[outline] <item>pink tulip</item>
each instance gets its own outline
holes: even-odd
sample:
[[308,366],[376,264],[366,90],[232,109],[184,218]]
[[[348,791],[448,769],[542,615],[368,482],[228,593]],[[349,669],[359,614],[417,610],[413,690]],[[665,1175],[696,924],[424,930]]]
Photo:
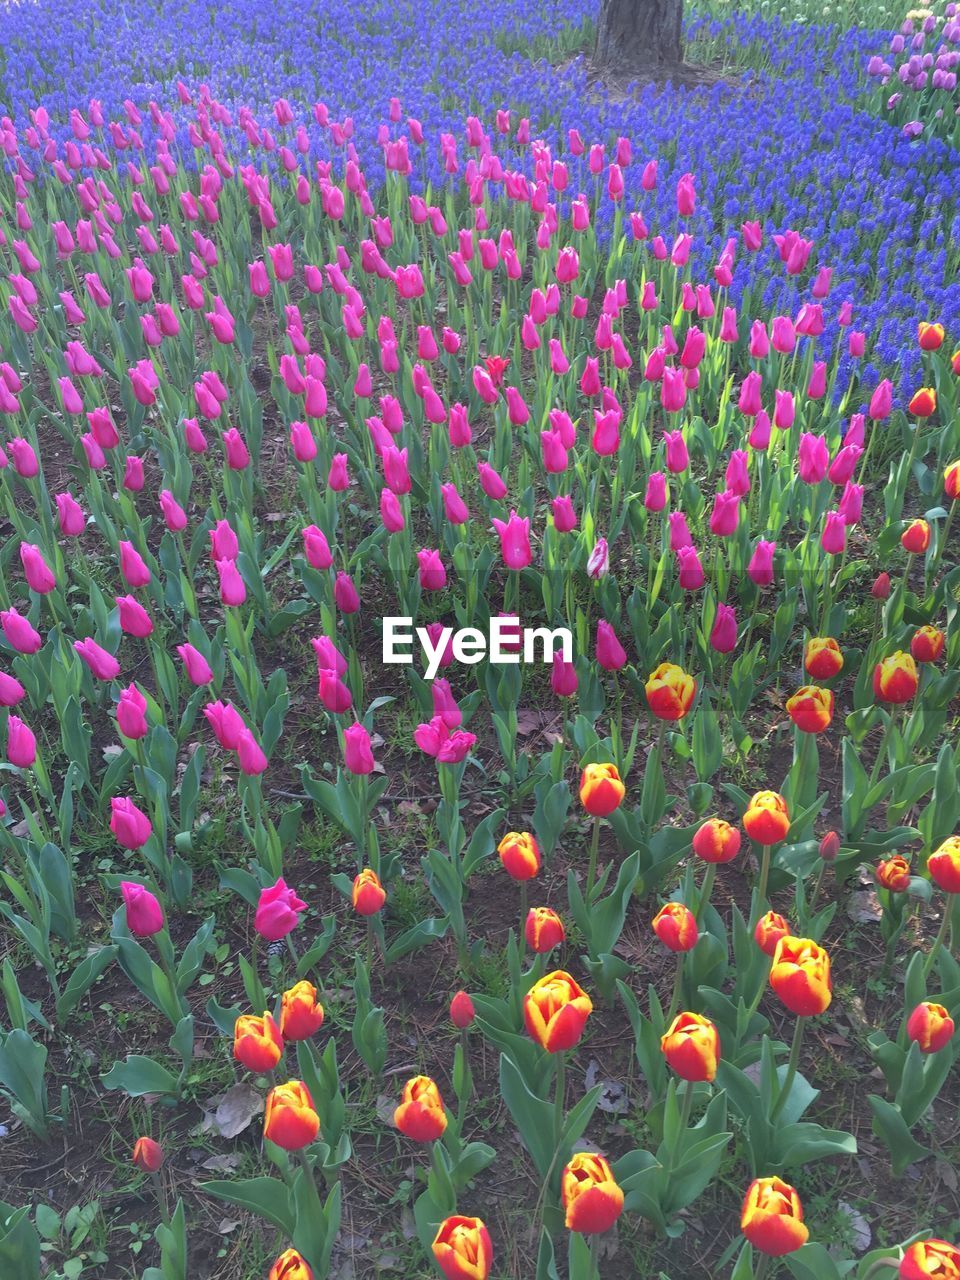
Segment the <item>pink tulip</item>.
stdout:
[[40,594],[46,594],[54,590],[56,586],[56,580],[54,575],[47,564],[39,547],[35,545],[21,542],[20,547],[20,556],[26,579],[30,589]]
[[569,496],[562,495],[553,499],[551,506],[555,529],[561,533],[569,532],[576,528],[577,518],[573,505],[572,500]]
[[664,432],[665,452],[667,469],[673,474],[679,474],[686,470],[689,465],[689,455],[681,430]]
[[247,593],[245,584],[242,576],[237,568],[235,560],[230,559],[214,560],[214,566],[217,572],[219,580],[219,591],[221,603],[227,607],[238,607],[245,602]]
[[154,894],[142,885],[127,881],[121,881],[120,888],[126,912],[126,920],[129,931],[136,937],[150,937],[161,931],[164,926],[164,917],[161,904]]
[[233,751],[237,749],[241,735],[246,726],[238,711],[228,702],[215,701],[204,707],[203,712],[221,747]]
[[117,721],[121,732],[127,738],[136,740],[145,736],[148,730],[146,715],[147,701],[134,682],[120,693],[117,708]]
[[23,654],[30,654],[35,653],[40,649],[42,642],[40,634],[36,631],[25,617],[20,614],[16,608],[12,607],[8,610],[0,611],[0,623],[5,637],[12,648]]
[[748,565],[747,572],[752,582],[758,586],[769,586],[773,582],[774,570],[773,559],[776,542],[759,540]]
[[439,551],[430,549],[423,549],[417,552],[417,558],[419,570],[419,578],[421,589],[425,591],[436,591],[441,590],[446,586],[447,576]]
[[150,818],[128,798],[112,797],[111,802],[111,812],[110,829],[121,846],[132,851],[142,848],[151,837],[153,830]]
[[506,522],[493,518],[492,524],[500,539],[502,556],[507,569],[521,570],[531,563],[533,557],[529,538],[530,518],[520,518],[515,511],[511,510],[509,518]]
[[246,776],[256,776],[262,774],[268,766],[268,760],[262,749],[249,729],[245,727],[239,736],[237,750],[239,767]]
[[73,646],[75,650],[88,667],[95,678],[106,681],[116,678],[120,671],[120,665],[116,658],[90,638],[79,641],[75,641]]
[[665,474],[659,471],[649,474],[644,499],[644,507],[651,512],[659,512],[665,508],[667,500],[667,487]]
[[717,606],[717,611],[709,639],[709,643],[714,650],[724,654],[732,652],[736,646],[738,629],[734,607],[719,602]]
[[871,419],[875,421],[883,420],[891,415],[893,399],[893,390],[892,383],[885,378],[879,384],[872,394],[869,404],[868,413]]
[[314,525],[310,525],[302,530],[302,534],[305,557],[313,569],[324,570],[329,569],[333,562],[333,556],[324,532]]
[[460,495],[455,484],[450,483],[441,484],[441,494],[443,502],[445,516],[448,521],[455,525],[461,525],[467,523],[469,519],[469,511],[464,501]]
[[196,686],[206,685],[213,680],[213,671],[203,654],[191,644],[185,643],[177,646],[177,652],[182,661],[189,680]]
[[453,730],[459,728],[462,723],[462,714],[450,687],[449,681],[442,677],[437,677],[431,683],[431,692],[434,715],[442,720],[447,729]]
[[11,708],[19,704],[27,694],[22,684],[16,678],[0,671],[0,707]]
[[501,477],[491,465],[483,461],[478,461],[477,468],[480,484],[486,496],[496,501],[502,500],[506,496],[507,488]]
[[64,536],[76,537],[83,533],[85,525],[85,517],[82,509],[70,493],[66,492],[55,495],[60,529]]
[[7,720],[7,756],[10,763],[16,767],[24,769],[33,767],[36,757],[36,742],[34,734],[26,724],[17,716],[10,714]]
[[341,571],[337,573],[334,586],[334,599],[337,609],[343,613],[353,613],[358,611],[360,607],[360,598],[350,577],[346,572]]
[[678,583],[682,589],[691,591],[700,589],[705,581],[705,576],[699,556],[695,548],[691,545],[680,547],[676,553],[678,564]]
[[299,923],[299,916],[306,909],[306,905],[287,884],[281,876],[274,885],[261,891],[254,919],[254,927],[259,935],[270,942],[279,941],[288,935]]
[[729,458],[725,474],[725,480],[727,489],[741,496],[745,496],[750,490],[751,485],[749,474],[748,457],[745,450],[733,450]]
[[352,774],[361,776],[370,774],[374,770],[375,766],[370,735],[362,724],[356,723],[344,730],[343,739],[345,768]]
[[151,574],[146,564],[140,555],[129,541],[120,541],[119,545],[120,553],[120,568],[121,574],[128,586],[136,589],[147,585],[151,580]]
[[836,511],[830,511],[826,513],[824,527],[821,537],[821,545],[826,553],[832,555],[838,555],[844,551],[846,544],[846,523],[843,515]]
[[716,494],[709,522],[710,531],[717,537],[731,537],[736,530],[739,520],[740,495],[732,491],[728,490]]
[[807,432],[801,435],[798,451],[798,474],[804,483],[812,485],[818,484],[825,478],[829,465],[829,453],[825,439]]
[[561,697],[570,697],[576,693],[578,686],[578,680],[574,664],[564,660],[561,651],[557,650],[553,655],[551,674],[551,686],[555,695]]
[[121,630],[126,634],[132,635],[138,638],[145,638],[153,632],[153,624],[148,612],[132,595],[114,598],[118,607]]
[[598,623],[596,641],[596,659],[600,667],[607,671],[619,671],[626,665],[627,655],[610,623],[601,619]]

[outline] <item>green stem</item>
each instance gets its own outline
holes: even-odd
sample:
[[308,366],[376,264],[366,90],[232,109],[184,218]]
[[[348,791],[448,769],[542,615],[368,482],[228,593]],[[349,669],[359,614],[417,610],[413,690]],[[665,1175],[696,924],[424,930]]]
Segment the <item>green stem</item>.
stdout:
[[883,731],[876,758],[872,767],[867,790],[869,792],[876,783],[882,762],[886,755],[888,743],[900,710],[899,704],[894,704],[888,714],[888,719]]
[[519,942],[521,959],[525,956],[526,946],[525,926],[528,913],[528,881],[522,880],[519,886],[520,896]]
[[871,1280],[875,1275],[879,1275],[881,1270],[888,1269],[899,1271],[900,1264],[900,1260],[893,1258],[882,1258],[874,1261],[861,1280]]
[[[772,850],[772,846],[765,844],[762,848],[760,874],[757,887],[757,908],[760,913],[763,905],[767,900],[767,892]],[[750,922],[755,926],[756,920]]]
[[589,907],[593,894],[596,875],[601,817],[595,816],[593,820],[593,824],[589,857],[585,898],[585,902]]
[[759,1264],[754,1272],[754,1280],[765,1280],[770,1273],[769,1270],[771,1259],[769,1255],[765,1254],[761,1256]]
[[679,951],[677,955],[674,981],[669,1009],[666,1015],[664,1029],[668,1030],[674,1019],[678,1010],[681,996],[685,953]]
[[821,859],[820,866],[813,890],[807,909],[809,914],[812,915],[820,892],[827,864],[823,859]]
[[561,1051],[557,1056],[555,1097],[554,1104],[554,1116],[555,1150],[559,1154],[560,1140],[563,1128],[565,1116],[565,1085],[566,1065],[565,1054]]
[[775,1123],[781,1112],[791,1091],[798,1068],[802,1040],[805,1027],[806,1018],[798,1017],[796,1021],[787,1070],[783,1083],[770,1116],[771,1124]]
[[948,897],[944,902],[942,922],[932,947],[923,965],[922,974],[925,982],[928,977],[939,953],[944,944],[950,928],[952,913],[952,900]]
[[695,916],[696,923],[699,927],[705,910],[710,901],[715,879],[717,867],[717,863],[709,863],[705,872],[697,905]]

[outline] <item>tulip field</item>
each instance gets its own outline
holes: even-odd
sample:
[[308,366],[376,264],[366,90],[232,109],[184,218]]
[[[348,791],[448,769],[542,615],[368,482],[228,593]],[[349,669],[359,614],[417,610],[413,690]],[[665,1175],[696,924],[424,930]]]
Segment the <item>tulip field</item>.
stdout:
[[960,1280],[960,12],[955,4],[689,1],[682,75],[608,84],[591,62],[599,0],[328,4],[15,0],[0,7],[0,1280],[774,1280]]

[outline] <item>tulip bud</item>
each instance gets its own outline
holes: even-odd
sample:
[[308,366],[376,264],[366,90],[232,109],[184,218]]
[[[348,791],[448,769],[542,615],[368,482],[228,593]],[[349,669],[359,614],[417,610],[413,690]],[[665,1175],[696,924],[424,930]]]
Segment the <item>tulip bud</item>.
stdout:
[[756,1178],[747,1191],[742,1210],[741,1228],[748,1241],[763,1254],[779,1257],[796,1250],[806,1243],[809,1233],[803,1221],[802,1207],[796,1191],[778,1177]]
[[888,572],[881,572],[875,580],[871,588],[871,595],[875,600],[884,601],[889,597],[891,589],[891,581]]
[[610,1230],[621,1214],[624,1203],[624,1193],[615,1180],[611,1167],[605,1158],[592,1152],[577,1152],[561,1173],[561,1197],[567,1229],[586,1235],[599,1234]]
[[401,1101],[394,1113],[394,1123],[401,1133],[415,1141],[424,1142],[434,1141],[442,1135],[447,1125],[447,1118],[441,1096],[435,1082],[427,1076],[416,1076],[404,1085]]
[[838,835],[835,831],[831,830],[826,833],[821,840],[819,846],[819,855],[822,860],[826,862],[832,862],[836,860],[840,849],[840,839]]
[[366,868],[355,877],[352,893],[352,901],[355,911],[362,916],[371,916],[377,914],[382,908],[386,900],[386,894],[378,877],[372,869]]
[[141,1136],[136,1141],[132,1155],[132,1160],[135,1166],[145,1172],[152,1173],[157,1173],[162,1165],[164,1157],[162,1149],[156,1141],[147,1136]]
[[460,990],[453,997],[450,1003],[449,1012],[451,1020],[458,1029],[463,1030],[469,1027],[475,1019],[475,1010],[473,1002],[467,992]]
[[436,1263],[447,1280],[487,1280],[492,1266],[493,1252],[489,1233],[481,1218],[455,1215],[445,1219],[441,1224],[431,1246]]
[[267,1280],[314,1280],[314,1273],[300,1253],[295,1248],[289,1248],[278,1257],[271,1268]]

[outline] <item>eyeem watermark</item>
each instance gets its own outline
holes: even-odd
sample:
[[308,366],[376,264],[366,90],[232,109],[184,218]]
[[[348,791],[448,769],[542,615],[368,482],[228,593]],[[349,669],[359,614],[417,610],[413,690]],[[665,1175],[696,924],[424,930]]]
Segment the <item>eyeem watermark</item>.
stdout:
[[443,656],[449,644],[455,662],[473,666],[486,659],[493,663],[525,664],[552,663],[555,653],[559,652],[564,662],[573,662],[573,638],[569,628],[532,627],[521,629],[518,619],[509,617],[491,617],[487,634],[478,628],[455,628],[444,626],[432,636],[426,627],[414,627],[411,617],[385,617],[383,621],[382,657],[385,664],[411,664],[413,660],[414,640],[418,641],[425,663],[425,677],[431,681],[438,672]]

